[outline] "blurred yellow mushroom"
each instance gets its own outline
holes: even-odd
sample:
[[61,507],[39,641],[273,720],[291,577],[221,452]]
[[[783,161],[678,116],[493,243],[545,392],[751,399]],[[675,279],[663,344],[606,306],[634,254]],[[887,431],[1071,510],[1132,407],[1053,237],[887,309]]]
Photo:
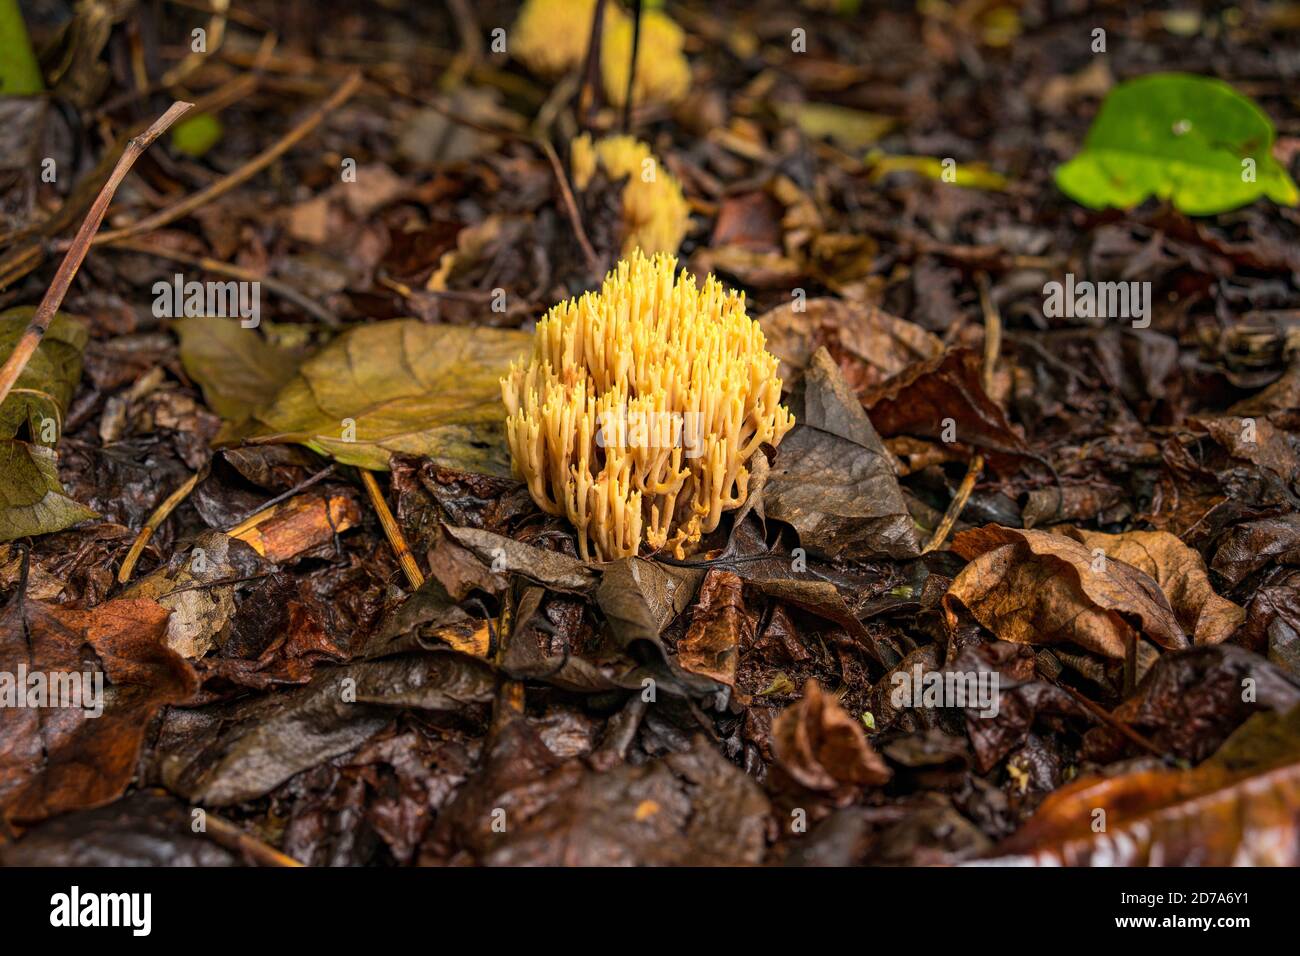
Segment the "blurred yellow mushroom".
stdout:
[[[689,64],[683,52],[685,33],[669,16],[658,10],[643,11],[638,47],[633,95],[634,105],[657,103],[672,104],[681,100],[689,90],[691,77]],[[628,77],[633,43],[633,21],[631,17],[621,17],[606,24],[602,34],[601,65],[606,97],[615,107],[622,107],[626,101]]]
[[719,524],[722,513],[742,505],[748,493],[749,461],[763,443],[778,444],[794,422],[780,402],[781,380],[758,323],[747,316],[743,294],[725,288],[711,274],[700,289],[690,274],[676,275],[676,259],[663,254],[648,258],[637,251],[607,275],[599,291],[555,305],[537,325],[532,357],[513,364],[501,382],[513,468],[543,511],[568,517],[576,529],[582,559],[609,560],[637,554],[643,542],[653,551],[668,549],[680,559]]
[[676,179],[664,169],[645,143],[626,135],[606,137],[594,143],[586,133],[571,142],[571,163],[574,182],[578,189],[585,190],[599,167],[610,180],[627,179],[621,199],[623,226],[622,255],[627,256],[638,248],[650,255],[661,252],[676,253],[689,227],[689,206]]
[[[511,31],[509,44],[514,56],[540,76],[553,77],[579,67],[584,60],[589,40],[596,0],[528,0],[523,5]],[[615,2],[607,2],[604,15],[603,35],[628,20]]]

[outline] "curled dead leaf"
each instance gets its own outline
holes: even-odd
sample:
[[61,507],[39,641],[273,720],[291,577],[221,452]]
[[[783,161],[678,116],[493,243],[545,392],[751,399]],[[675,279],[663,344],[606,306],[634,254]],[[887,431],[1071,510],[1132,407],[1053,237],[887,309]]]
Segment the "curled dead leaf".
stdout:
[[1073,643],[1099,654],[1123,659],[1130,634],[1136,630],[1162,647],[1176,649],[1189,644],[1165,595],[1150,575],[1122,561],[1098,556],[1079,541],[1046,532],[991,525],[959,533],[952,541],[952,550],[970,561],[953,582],[943,600],[949,626],[956,626],[958,605],[966,607],[979,622],[1002,640],[1031,644]]
[[1069,528],[1065,533],[1091,550],[1101,547],[1107,558],[1117,559],[1150,575],[1157,583],[1167,598],[1183,630],[1192,636],[1195,644],[1216,644],[1227,640],[1246,618],[1244,609],[1216,593],[1210,583],[1204,563],[1199,554],[1171,533],[1163,531],[1134,531],[1112,534]]
[[805,686],[803,698],[783,711],[772,724],[773,753],[779,765],[795,782],[809,789],[829,794],[842,803],[850,801],[860,788],[884,785],[893,774],[883,759],[871,746],[860,723],[844,710],[833,695],[825,693],[815,680],[809,679]]

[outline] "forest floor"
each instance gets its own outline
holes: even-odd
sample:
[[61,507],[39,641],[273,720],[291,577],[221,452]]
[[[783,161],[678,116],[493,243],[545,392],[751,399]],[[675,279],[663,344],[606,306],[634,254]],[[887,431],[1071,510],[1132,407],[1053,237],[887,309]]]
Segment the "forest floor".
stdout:
[[[1201,13],[1105,3],[889,3],[844,16],[771,0],[672,3],[693,76],[683,102],[635,108],[629,125],[682,185],[693,215],[679,264],[741,290],[780,364],[797,427],[757,465],[750,500],[683,562],[652,555],[584,565],[567,521],[542,513],[506,468],[498,424],[457,424],[457,400],[496,389],[498,354],[558,302],[594,288],[619,258],[618,182],[575,191],[566,172],[575,135],[622,128],[617,108],[574,109],[580,75],[548,82],[491,46],[513,3],[236,2],[218,32],[206,3],[88,5],[79,29],[57,35],[63,4],[35,4],[35,44],[61,52],[49,99],[0,99],[0,311],[0,358],[13,347],[125,143],[181,98],[212,119],[159,139],[135,162],[66,297],[23,383],[50,405],[15,394],[1,413],[0,673],[85,672],[103,683],[103,713],[0,707],[0,861],[181,864],[933,864],[977,859],[1295,864],[1300,778],[1300,213],[1264,199],[1221,215],[1192,217],[1152,200],[1129,212],[1087,210],[1057,188],[1053,171],[1077,153],[1106,93],[1123,80],[1161,70],[1218,77],[1258,103],[1278,130],[1273,155],[1294,174],[1300,167],[1300,6],[1248,4]],[[1076,281],[1137,283],[1150,293],[1147,321],[1047,314],[1048,287]],[[184,281],[259,282],[256,322],[183,315]],[[208,30],[205,54],[187,58],[196,28]],[[53,406],[58,440],[36,434]]]

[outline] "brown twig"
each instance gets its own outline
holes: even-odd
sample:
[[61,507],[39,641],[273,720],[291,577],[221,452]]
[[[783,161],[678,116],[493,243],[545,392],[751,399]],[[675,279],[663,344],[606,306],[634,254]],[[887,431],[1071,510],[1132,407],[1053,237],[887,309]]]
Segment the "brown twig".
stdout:
[[334,473],[336,465],[332,463],[283,493],[267,501],[245,514],[236,525],[225,533],[234,537],[235,530],[253,526],[248,523],[258,515],[286,500],[313,486],[325,478]]
[[603,34],[603,25],[606,0],[597,0],[593,14],[591,29],[582,74],[582,81],[578,91],[577,102],[577,114],[579,125],[585,129],[589,127],[590,114],[599,96],[600,90],[599,76],[600,62],[600,47]]
[[167,87],[180,83],[206,61],[207,56],[218,51],[221,47],[224,40],[226,23],[231,0],[212,0],[212,14],[206,29],[208,41],[207,49],[202,53],[191,51],[178,63],[171,68],[162,78],[162,86]]
[[966,472],[949,506],[928,542],[922,549],[923,554],[928,553],[942,546],[965,507],[984,465],[984,459],[982,453],[976,452],[971,458]]
[[163,501],[149,517],[138,533],[118,572],[117,581],[124,585],[129,581],[137,562],[153,533],[172,512],[192,491],[206,471],[205,467],[194,474],[181,486]]
[[590,273],[594,276],[600,272],[600,263],[586,233],[575,199],[559,158],[549,141],[542,139],[538,141],[550,162],[559,186],[563,203],[580,246],[586,259]]
[[[993,389],[994,373],[1000,350],[1002,328],[1000,315],[992,299],[988,276],[982,272],[977,276],[984,319],[984,340],[982,382],[985,393],[991,393]],[[922,551],[928,553],[943,545],[966,505],[985,464],[983,453],[977,451],[972,455],[966,472],[946,512]]]
[[146,217],[129,226],[99,234],[93,239],[94,244],[116,242],[137,236],[168,225],[227,193],[252,178],[306,137],[333,111],[349,99],[362,84],[363,78],[361,72],[353,72],[308,116],[274,144],[233,172],[223,177],[202,190],[171,206]]
[[88,252],[115,192],[137,159],[163,132],[192,107],[190,103],[177,101],[142,134],[130,140],[105,184],[101,189],[76,235],[71,242],[48,290],[33,315],[31,320],[0,372],[0,404],[4,401],[41,341]]
[[252,862],[261,866],[294,868],[303,867],[301,863],[208,811],[204,811],[205,828],[204,832],[217,843],[231,850],[242,854]]
[[1168,759],[1169,755],[1156,746],[1153,742],[1116,718],[1106,710],[1066,684],[1053,680],[1054,684],[1068,694],[1099,721],[1137,746],[1164,760]]
[[982,271],[977,274],[977,282],[984,319],[984,340],[982,378],[982,383],[985,393],[991,396],[993,391],[995,370],[1001,348],[1002,330],[1000,314],[992,300],[990,281],[987,273]]
[[359,469],[363,484],[377,513],[384,531],[399,561],[412,588],[417,589],[423,585],[425,578],[414,558],[406,541],[371,471],[364,469]]
[[271,292],[292,303],[330,328],[340,328],[342,321],[333,313],[291,286],[279,280],[211,258],[195,256],[162,247],[146,240],[128,239],[114,244],[115,249],[157,256],[241,281],[256,282],[265,287]]

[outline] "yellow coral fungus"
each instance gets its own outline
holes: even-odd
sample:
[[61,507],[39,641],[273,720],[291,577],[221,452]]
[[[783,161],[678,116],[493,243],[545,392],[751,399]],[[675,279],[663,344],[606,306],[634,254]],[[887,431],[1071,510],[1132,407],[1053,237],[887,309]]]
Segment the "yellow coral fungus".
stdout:
[[676,258],[661,254],[649,259],[638,252],[608,273],[599,291],[555,305],[537,325],[531,359],[514,363],[501,383],[513,466],[537,504],[548,513],[567,516],[576,529],[582,559],[608,560],[636,554],[644,541],[652,550],[669,549],[679,558],[717,526],[723,512],[742,505],[748,491],[748,462],[764,441],[776,445],[793,425],[792,415],[780,404],[781,380],[758,323],[747,316],[743,294],[724,288],[711,274],[699,289],[692,275],[676,276]]
[[[553,77],[580,66],[585,56],[589,40],[596,0],[526,0],[510,33],[510,45],[514,55],[532,71],[543,76]],[[607,3],[602,27],[604,34],[626,22],[627,18],[615,3]]]
[[[661,11],[653,10],[642,13],[633,94],[634,104],[659,103],[672,104],[681,100],[689,90],[691,77],[689,64],[683,52],[685,33],[671,18]],[[631,18],[623,17],[606,25],[602,34],[601,65],[606,96],[613,105],[621,108],[626,101],[628,77],[633,45],[634,24]]]
[[593,144],[589,136],[584,134],[573,140],[571,161],[574,181],[579,189],[586,189],[598,166],[612,180],[627,179],[621,198],[623,229],[622,254],[627,257],[637,248],[649,255],[662,252],[676,253],[689,227],[689,206],[676,179],[663,169],[646,144],[627,135],[606,137]]

